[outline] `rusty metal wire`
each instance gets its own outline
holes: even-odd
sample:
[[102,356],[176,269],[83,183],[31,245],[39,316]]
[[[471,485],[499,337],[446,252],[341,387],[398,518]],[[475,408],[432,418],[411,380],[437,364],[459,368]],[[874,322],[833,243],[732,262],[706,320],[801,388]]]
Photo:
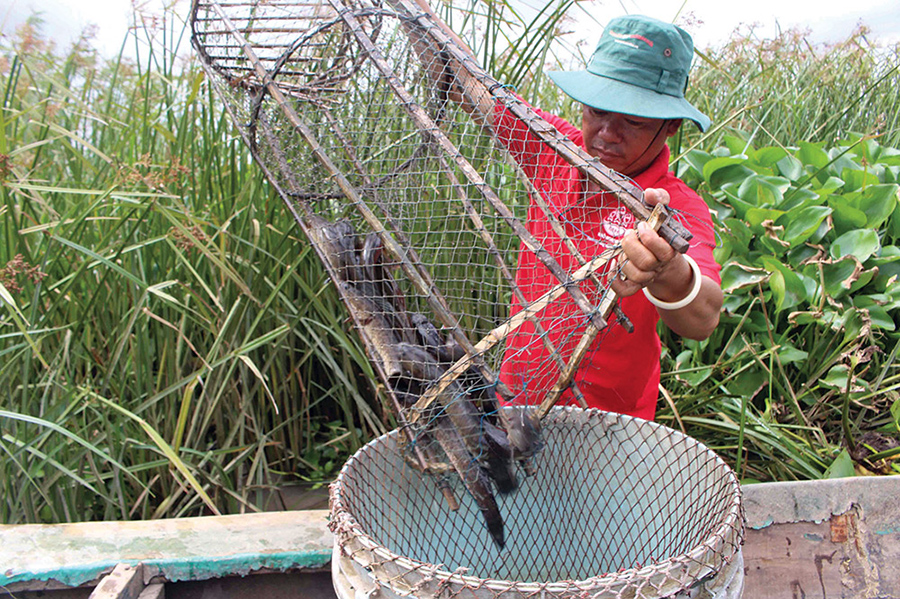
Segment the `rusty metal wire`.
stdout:
[[[416,489],[416,499],[433,511],[456,511],[442,537],[468,557],[489,550],[474,531],[488,529],[498,551],[512,538],[502,506],[514,505],[537,480],[523,475],[546,469],[545,476],[573,475],[564,462],[548,463],[541,423],[556,403],[584,406],[578,365],[616,327],[630,326],[611,287],[622,234],[643,219],[679,250],[686,251],[691,235],[678,219],[642,204],[640,188],[591,157],[513,92],[495,81],[421,8],[407,0],[194,0],[191,18],[193,45],[240,134],[317,252],[346,305],[401,424],[402,443],[391,437],[397,460],[384,480],[407,467],[428,477],[441,502]],[[370,499],[366,524],[398,520],[394,489]],[[561,194],[559,174],[574,169],[601,192]],[[575,496],[546,497],[549,512],[561,517],[580,506]],[[509,560],[507,570],[455,561],[491,576],[522,573],[521,557]],[[630,553],[605,561],[582,555],[586,573],[631,560]],[[517,529],[515,544],[555,541],[538,530]],[[529,573],[544,580],[575,577],[573,569]],[[387,537],[400,555],[412,539]],[[504,404],[535,404],[526,410],[500,409]],[[662,558],[641,552],[637,561]],[[472,501],[477,519],[465,515]],[[541,283],[522,285],[523,275]],[[524,273],[522,256],[533,262]]]

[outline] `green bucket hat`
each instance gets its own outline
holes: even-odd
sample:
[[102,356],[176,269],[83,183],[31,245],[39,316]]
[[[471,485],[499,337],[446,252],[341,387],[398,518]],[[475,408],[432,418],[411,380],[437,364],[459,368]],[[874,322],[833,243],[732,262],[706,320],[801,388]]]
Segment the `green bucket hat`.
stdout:
[[693,41],[689,34],[677,26],[644,16],[616,17],[607,25],[585,70],[549,72],[549,76],[565,93],[581,103],[602,110],[650,118],[671,119],[682,118],[692,120],[703,131],[710,126],[710,119],[684,99],[693,52]]

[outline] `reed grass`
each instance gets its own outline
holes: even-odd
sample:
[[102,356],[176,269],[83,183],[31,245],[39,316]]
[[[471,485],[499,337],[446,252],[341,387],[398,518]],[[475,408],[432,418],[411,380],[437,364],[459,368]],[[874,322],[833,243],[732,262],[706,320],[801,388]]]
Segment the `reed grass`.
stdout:
[[[33,22],[0,51],[0,284],[0,523],[152,518],[260,510],[273,507],[273,488],[299,481],[328,482],[350,452],[394,425],[381,404],[374,375],[333,289],[289,214],[254,164],[187,49],[183,16],[168,11],[151,27],[136,27],[123,44],[134,47],[138,58],[106,60],[94,53],[88,36],[63,53],[54,51]],[[786,146],[801,140],[829,140],[855,129],[898,141],[896,50],[871,51],[861,34],[827,53],[800,52],[804,40],[789,33],[772,48],[741,39],[706,54],[707,63],[694,78],[694,100],[718,122]],[[740,397],[703,395],[686,391],[673,398],[674,411],[661,414],[674,424],[676,414],[702,441],[745,463],[748,478],[777,479],[820,476],[827,463],[810,445],[810,431],[780,426],[745,408]],[[479,30],[475,50],[489,69],[532,101],[551,110],[574,110],[540,75],[543,69],[568,59],[547,34],[563,30],[571,1],[554,2],[536,17],[525,19],[506,3],[472,3],[447,15],[457,31]],[[683,377],[717,359],[698,345],[671,376]],[[715,147],[724,128],[705,137],[687,136],[677,148]],[[740,439],[752,439],[755,455],[742,457]],[[826,95],[820,81],[828,73],[835,83]],[[887,371],[883,385],[896,384],[894,371]],[[684,349],[672,340],[672,356]]]
[[[795,146],[801,140],[820,142],[832,146],[850,133],[878,136],[881,144],[893,147],[900,145],[900,117],[897,110],[897,98],[900,93],[900,45],[882,45],[870,37],[870,29],[860,24],[846,39],[838,42],[813,44],[808,39],[808,32],[791,28],[771,39],[759,38],[753,28],[742,31],[720,46],[701,50],[691,81],[689,98],[701,111],[717,116],[714,122],[718,127],[699,142],[708,148],[719,142],[728,130],[739,130],[747,133],[759,145]],[[700,135],[692,135],[682,142],[684,148],[699,141]]]
[[[272,498],[270,487],[304,479],[328,480],[346,454],[387,428],[370,382],[372,373],[330,285],[284,207],[257,170],[195,64],[178,64],[183,25],[170,13],[161,28],[166,41],[142,47],[139,60],[102,61],[84,44],[56,57],[35,30],[26,29],[6,56],[0,146],[5,166],[0,204],[3,235],[0,265],[20,264],[3,282],[7,295],[0,327],[0,386],[3,394],[0,522],[24,522],[143,518],[262,509]],[[326,451],[335,454],[330,464],[320,458]]]

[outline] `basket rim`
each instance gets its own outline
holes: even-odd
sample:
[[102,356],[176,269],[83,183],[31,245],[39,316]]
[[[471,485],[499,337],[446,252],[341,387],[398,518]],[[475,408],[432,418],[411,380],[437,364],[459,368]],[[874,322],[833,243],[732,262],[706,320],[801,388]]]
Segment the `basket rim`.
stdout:
[[[726,486],[732,499],[720,524],[701,541],[685,553],[643,566],[627,568],[578,580],[520,581],[478,577],[448,570],[441,564],[433,564],[397,554],[378,542],[363,529],[356,519],[344,505],[341,489],[345,474],[359,458],[389,437],[396,437],[402,432],[398,428],[383,434],[369,442],[350,457],[330,486],[331,498],[331,517],[335,525],[335,544],[339,544],[341,536],[348,536],[357,541],[366,550],[411,572],[427,572],[429,577],[445,583],[489,588],[493,591],[518,591],[533,593],[543,590],[551,592],[563,592],[574,587],[584,592],[602,585],[609,588],[611,583],[627,584],[635,579],[647,579],[658,573],[672,570],[686,563],[722,565],[729,563],[740,551],[744,531],[741,488],[735,473],[719,455],[697,439],[659,423],[628,415],[591,408],[584,409],[576,406],[556,406],[548,413],[547,418],[559,417],[560,413],[583,412],[590,418],[617,419],[636,422],[638,426],[649,426],[663,429],[684,440],[690,441],[711,454],[718,465],[723,468],[729,481]],[[729,553],[722,549],[730,545],[735,549]],[[708,573],[692,582],[699,582],[707,577]],[[351,554],[349,558],[358,563]],[[516,410],[522,406],[511,406]]]

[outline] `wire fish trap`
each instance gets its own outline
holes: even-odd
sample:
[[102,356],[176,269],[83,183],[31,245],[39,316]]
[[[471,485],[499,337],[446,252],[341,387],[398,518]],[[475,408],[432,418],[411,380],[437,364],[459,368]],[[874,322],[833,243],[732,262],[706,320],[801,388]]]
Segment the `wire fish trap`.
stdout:
[[739,483],[730,468],[710,450],[693,439],[661,425],[614,413],[557,407],[543,420],[544,449],[535,458],[535,474],[523,480],[517,493],[501,497],[500,504],[509,532],[509,542],[502,550],[467,533],[477,525],[478,511],[469,499],[464,500],[457,515],[443,510],[433,484],[399,457],[400,434],[396,430],[370,443],[347,462],[331,489],[332,526],[335,536],[333,579],[340,598],[371,596],[377,590],[379,597],[591,597],[595,599],[685,598],[730,599],[740,598],[743,586],[742,519]]
[[[194,0],[191,17],[192,43],[231,117],[257,161],[316,250],[341,295],[391,400],[406,442],[396,446],[403,459],[431,476],[450,510],[459,510],[460,483],[475,502],[495,544],[502,548],[507,537],[497,498],[515,491],[542,444],[541,421],[557,402],[585,405],[578,379],[578,365],[613,327],[630,326],[609,284],[618,273],[612,265],[620,250],[614,238],[599,244],[595,222],[624,210],[649,223],[678,250],[686,251],[691,234],[660,206],[651,212],[641,201],[641,190],[626,178],[604,167],[550,125],[518,96],[492,79],[441,28],[431,13],[406,0]],[[550,150],[559,168],[574,168],[603,191],[563,206],[554,195],[554,174],[540,172],[537,153]],[[517,265],[522,254],[535,256],[532,270],[551,283],[523,289]],[[470,111],[482,105],[504,125],[488,127]],[[503,404],[536,403],[535,409],[501,410]],[[514,147],[509,129],[527,140],[524,148]],[[531,226],[536,220],[546,225],[538,235]]]

